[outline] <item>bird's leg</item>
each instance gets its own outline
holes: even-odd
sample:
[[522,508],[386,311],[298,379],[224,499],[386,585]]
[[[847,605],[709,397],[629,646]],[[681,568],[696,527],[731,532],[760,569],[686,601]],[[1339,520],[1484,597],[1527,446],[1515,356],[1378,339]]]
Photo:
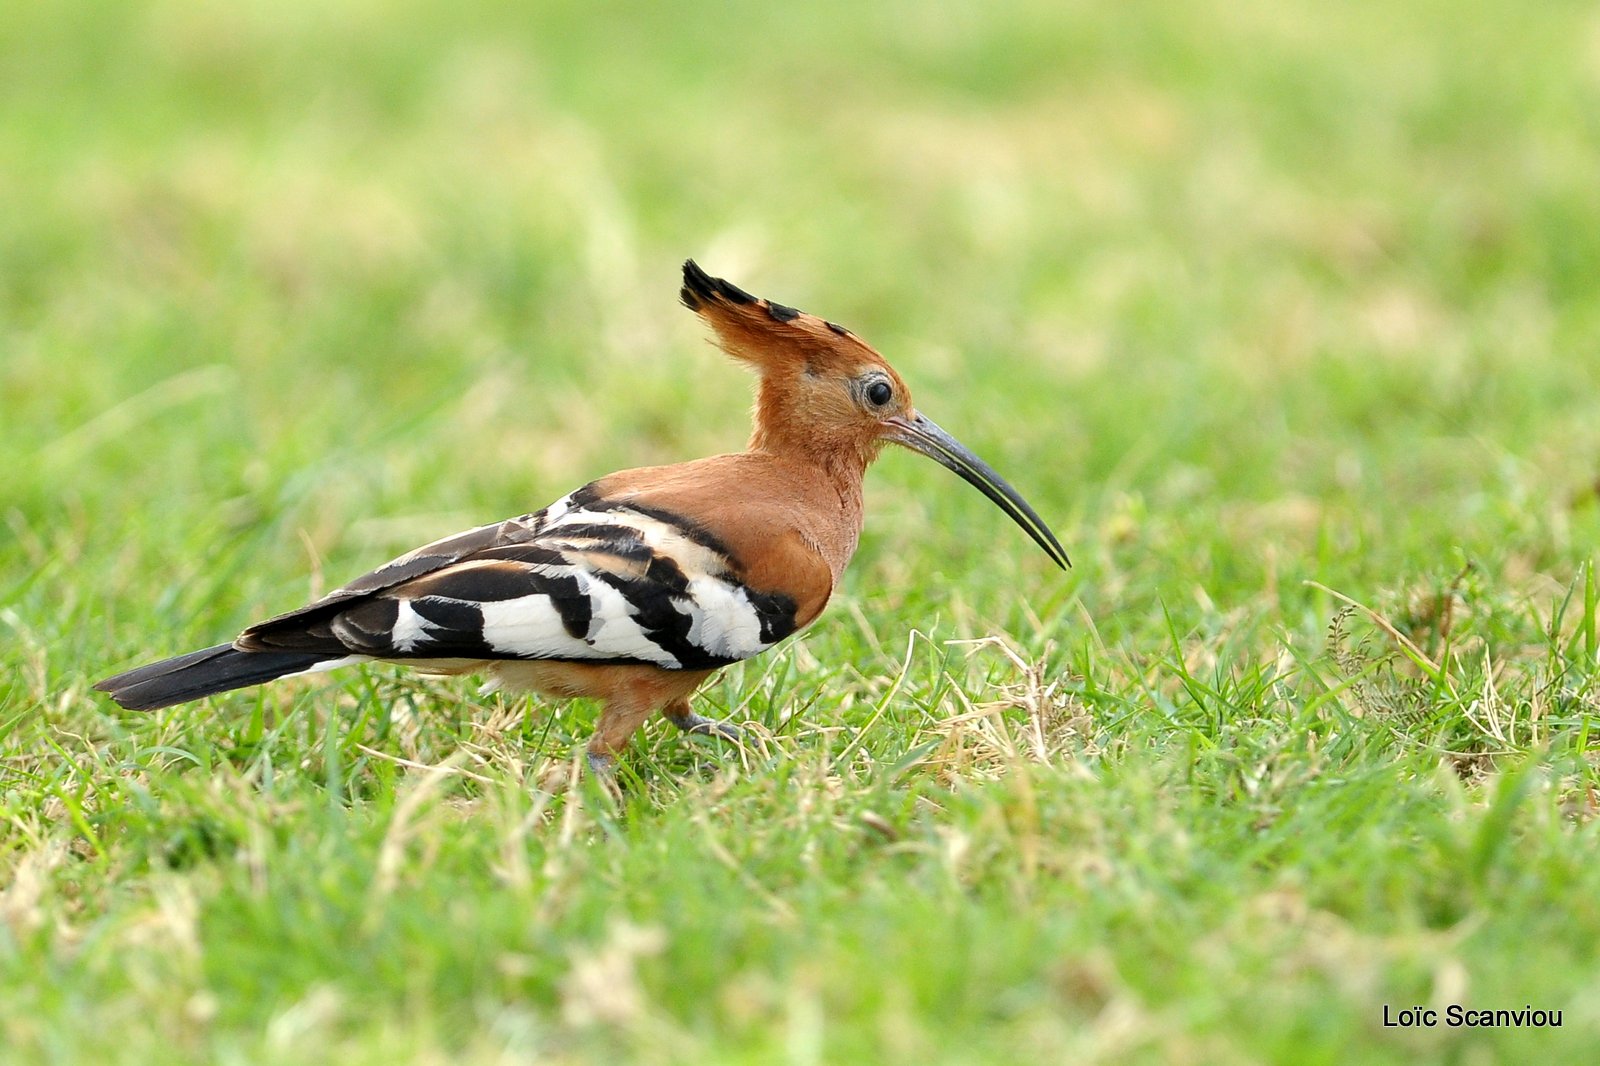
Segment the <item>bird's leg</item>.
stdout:
[[736,742],[742,739],[742,732],[739,727],[728,722],[711,719],[698,714],[693,711],[688,697],[681,697],[665,705],[662,714],[682,731],[692,734],[717,736]]
[[587,746],[587,759],[591,772],[608,781],[614,774],[618,755],[654,708],[650,702],[637,693],[624,690],[607,699],[596,726],[596,731]]

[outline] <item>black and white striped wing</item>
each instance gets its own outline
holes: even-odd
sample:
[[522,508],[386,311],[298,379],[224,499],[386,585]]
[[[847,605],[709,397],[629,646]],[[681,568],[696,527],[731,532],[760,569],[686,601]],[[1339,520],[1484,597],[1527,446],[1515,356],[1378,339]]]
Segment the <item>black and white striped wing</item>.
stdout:
[[796,630],[796,603],[785,594],[755,591],[740,583],[738,561],[715,539],[678,516],[650,508],[601,499],[591,486],[567,496],[542,512],[465,532],[419,549],[361,577],[310,606],[249,628],[235,644],[243,650],[302,651],[386,659],[525,659],[650,664],[670,669],[709,669],[749,658],[773,646]]

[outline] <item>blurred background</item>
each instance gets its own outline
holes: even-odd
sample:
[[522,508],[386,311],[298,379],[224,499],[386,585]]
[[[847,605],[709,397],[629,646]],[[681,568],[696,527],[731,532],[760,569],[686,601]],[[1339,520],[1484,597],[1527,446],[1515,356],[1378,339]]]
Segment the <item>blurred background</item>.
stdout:
[[[674,302],[682,258],[862,331],[904,372],[920,405],[1009,476],[1056,525],[1079,565],[1067,587],[1114,631],[1160,593],[1201,614],[1225,594],[1321,626],[1328,606],[1301,578],[1366,587],[1479,562],[1514,576],[1567,572],[1593,542],[1600,455],[1600,15],[1586,2],[1119,3],[513,4],[276,1],[272,3],[27,3],[0,10],[0,436],[8,570],[94,618],[157,586],[180,629],[213,632],[302,595],[307,562],[346,574],[447,530],[534,508],[603,471],[738,448],[745,437],[749,385]],[[859,583],[889,597],[929,572],[1046,572],[1048,563],[976,495],[924,461],[896,453],[873,476]],[[1022,609],[1000,582],[979,606],[1017,620]]]
[[[243,0],[225,3],[18,0],[0,5],[0,1039],[9,1061],[586,1061],[1397,1061],[1581,1061],[1595,1037],[1600,585],[1600,7],[1575,0],[1273,0],[649,4]],[[367,668],[135,716],[87,688],[112,670],[213,643],[431,538],[537,508],[601,473],[742,447],[751,385],[676,302],[685,257],[748,289],[856,328],[900,369],[920,406],[1010,478],[1053,524],[1076,564],[1064,575],[979,495],[927,460],[891,451],[871,473],[862,550],[815,630],[706,686],[699,708],[751,723],[750,751],[645,730],[624,761],[625,807],[540,791],[546,760],[564,766],[593,718]],[[1401,1032],[1379,1027],[1385,1004],[1570,1009],[1565,1031]]]

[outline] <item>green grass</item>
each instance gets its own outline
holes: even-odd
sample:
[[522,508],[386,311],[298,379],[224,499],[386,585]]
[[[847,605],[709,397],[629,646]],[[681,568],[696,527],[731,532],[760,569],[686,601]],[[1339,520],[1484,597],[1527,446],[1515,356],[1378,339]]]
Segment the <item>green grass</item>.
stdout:
[[[1585,1062],[1600,1035],[1600,612],[1594,568],[1600,536],[1600,20],[1582,3],[1040,3],[623,7],[615,4],[7,4],[0,7],[0,1034],[7,1062]],[[214,642],[431,537],[537,507],[602,472],[738,448],[749,386],[675,303],[677,263],[689,255],[750,288],[854,326],[896,362],[923,408],[1009,476],[1057,528],[1076,565],[1064,576],[978,495],[927,461],[895,452],[873,471],[861,553],[814,631],[708,685],[701,708],[752,723],[744,751],[649,727],[623,761],[624,799],[538,787],[577,752],[596,710],[476,696],[471,685],[367,668],[142,715],[120,712],[88,687],[115,669]],[[1384,1029],[1385,1004],[1563,1010],[1559,1030]]]

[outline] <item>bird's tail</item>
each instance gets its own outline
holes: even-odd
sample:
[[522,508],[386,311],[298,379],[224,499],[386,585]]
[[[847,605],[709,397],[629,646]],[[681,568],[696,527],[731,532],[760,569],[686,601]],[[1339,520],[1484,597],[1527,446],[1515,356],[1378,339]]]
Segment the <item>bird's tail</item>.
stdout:
[[289,674],[305,671],[339,657],[305,652],[247,652],[222,644],[137,668],[100,681],[93,688],[108,693],[122,707],[132,710],[153,710],[200,698],[204,696],[258,684]]

